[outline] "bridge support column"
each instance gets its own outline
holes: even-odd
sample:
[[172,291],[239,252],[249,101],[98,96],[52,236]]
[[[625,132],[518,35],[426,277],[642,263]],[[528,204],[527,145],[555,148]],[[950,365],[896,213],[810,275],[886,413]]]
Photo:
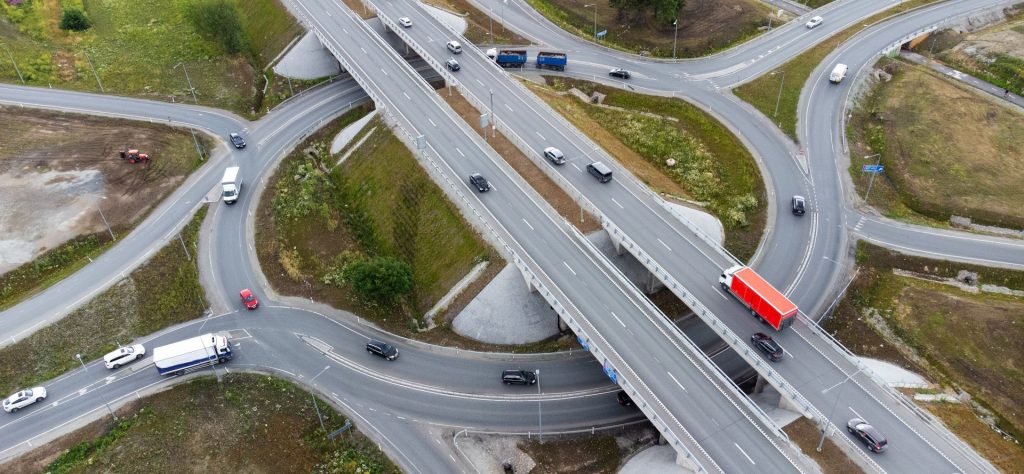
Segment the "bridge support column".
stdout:
[[758,394],[764,392],[764,388],[767,384],[766,379],[759,374],[758,374],[756,378],[755,385],[753,392],[754,394]]
[[626,251],[622,244],[622,239],[613,234],[609,233],[609,237],[612,242],[613,246],[614,246],[616,255],[620,256],[627,252]]
[[647,294],[652,294],[665,286],[652,272],[647,272],[646,276],[643,287],[644,285],[643,291]]
[[529,275],[524,272],[521,271],[521,275],[522,275],[526,284],[527,288],[530,293],[536,292],[537,290],[536,286],[534,285],[529,276]]
[[808,418],[812,417],[809,415],[798,405],[785,396],[780,396],[779,405],[778,403],[779,408],[801,414]]
[[690,472],[698,472],[698,466],[681,454],[677,452],[675,464]]
[[559,331],[562,333],[566,333],[570,331],[570,327],[567,324],[560,316],[556,315],[556,319],[557,317]]

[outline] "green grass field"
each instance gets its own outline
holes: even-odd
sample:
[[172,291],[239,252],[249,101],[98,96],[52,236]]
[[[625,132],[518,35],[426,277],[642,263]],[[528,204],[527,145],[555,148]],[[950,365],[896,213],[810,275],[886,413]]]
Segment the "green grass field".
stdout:
[[198,281],[198,271],[195,260],[198,230],[207,208],[203,206],[181,234],[190,251],[191,260],[187,259],[181,244],[177,239],[172,240],[146,263],[134,271],[130,275],[59,321],[43,328],[24,339],[0,350],[0,393],[7,394],[24,387],[38,384],[80,366],[75,354],[79,352],[86,361],[96,359],[121,344],[127,344],[138,337],[146,335],[168,326],[196,318],[206,309],[204,292]]
[[[199,378],[138,401],[120,410],[121,418],[118,423],[103,420],[99,436],[88,436],[87,428],[66,438],[85,437],[84,441],[73,444],[60,438],[56,443],[70,445],[42,470],[55,474],[95,472],[99,465],[104,472],[131,472],[143,465],[150,472],[285,472],[395,474],[401,472],[374,443],[353,427],[333,440],[328,440],[322,428],[310,394],[286,381],[262,375],[226,374],[220,383],[213,377]],[[319,413],[328,432],[342,427],[347,419],[318,397]],[[23,464],[14,464],[14,471],[32,471],[32,464],[26,460]],[[188,459],[190,468],[182,468],[182,459]]]
[[[0,40],[11,53],[28,84],[99,92],[101,83],[107,93],[145,97],[161,100],[192,101],[184,71],[186,67],[201,104],[248,114],[261,107],[262,70],[302,29],[275,0],[236,0],[251,50],[244,54],[228,55],[217,45],[199,36],[184,16],[187,0],[139,0],[131,1],[99,0],[85,2],[85,9],[93,24],[93,28],[81,33],[68,33],[56,28],[61,9],[53,2],[26,2],[18,7],[5,6],[2,10],[6,18],[0,21]],[[7,53],[0,51],[0,78],[8,82],[20,81]]]

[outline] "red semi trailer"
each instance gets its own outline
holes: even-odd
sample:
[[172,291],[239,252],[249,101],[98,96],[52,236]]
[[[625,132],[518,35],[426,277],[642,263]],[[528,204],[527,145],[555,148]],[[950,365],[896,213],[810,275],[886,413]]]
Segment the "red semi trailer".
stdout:
[[782,330],[791,325],[795,319],[798,310],[797,306],[749,267],[741,266],[734,266],[724,271],[719,280],[722,287],[727,290],[748,307],[754,316],[769,324],[778,331]]

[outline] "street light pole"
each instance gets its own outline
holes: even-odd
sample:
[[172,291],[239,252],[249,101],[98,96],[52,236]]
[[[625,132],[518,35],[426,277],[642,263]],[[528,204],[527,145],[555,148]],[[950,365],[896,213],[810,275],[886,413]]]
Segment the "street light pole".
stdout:
[[3,44],[5,50],[6,50],[19,78],[23,85],[26,83],[11,52],[7,45]]
[[508,2],[508,0],[503,0],[502,4],[500,22],[502,27],[502,31],[503,35],[505,33],[504,16],[504,7]]
[[489,89],[490,103],[490,120],[492,131],[492,138],[496,137],[495,129],[496,131],[496,126],[494,118],[493,95],[493,89]]
[[[868,202],[868,198],[870,194],[873,184],[873,182],[878,173],[879,172],[872,172],[871,178],[864,199],[866,204]],[[880,165],[880,159],[881,153],[865,157],[865,159],[869,159],[872,157],[877,157],[876,168]]]
[[[492,15],[488,15],[489,25],[489,36],[491,44],[496,44],[494,43],[493,34],[493,22]],[[493,8],[489,7],[490,12],[493,13]]]
[[673,49],[673,59],[677,58],[676,52],[678,27],[678,18],[676,18],[673,23],[674,28]]
[[[323,422],[321,414],[319,410],[318,405],[316,401],[315,395],[311,391],[311,396],[316,413],[322,429],[326,434],[326,429]],[[330,365],[327,365],[316,375],[309,381],[310,385],[313,386],[313,383],[317,377],[318,377],[330,368]]]
[[833,415],[839,399],[841,397],[842,389],[845,385],[846,382],[863,370],[863,366],[856,371],[848,376],[843,380],[832,386],[822,390],[823,395],[834,388],[840,387],[840,390],[837,395],[828,417],[823,421],[823,425],[821,429],[822,433],[818,444],[816,448],[816,452],[821,452],[830,421]]
[[[777,96],[777,100],[772,118],[776,118],[777,116],[781,98],[781,94],[783,90],[784,82],[786,71],[782,69],[779,91]],[[773,76],[776,73],[772,73]]]
[[[112,230],[102,211],[102,207],[97,203],[97,209],[113,241],[116,241],[116,237],[112,231]],[[106,200],[106,196],[101,196],[101,199]]]
[[[105,397],[101,393],[100,395],[104,402],[105,405],[108,410],[114,421],[118,420],[117,416],[115,415]],[[75,357],[78,359],[83,368],[83,372],[87,372],[87,368],[84,362],[80,353],[76,353]]]
[[589,8],[593,7],[594,11],[594,18],[593,35],[596,42],[597,39],[597,33],[596,29],[597,25],[597,15],[596,4],[587,4],[583,6],[585,7],[583,8]]
[[182,67],[188,83],[191,94],[193,96],[194,104],[198,104],[194,88],[191,83],[190,78],[187,72],[187,68],[183,61],[174,66],[175,70],[179,65]]
[[537,379],[538,393],[538,410],[539,432],[539,440],[542,444],[543,440],[543,436],[542,413],[542,401],[540,398],[541,392],[541,388],[540,369],[535,369],[535,375]]
[[[211,362],[211,367],[215,373],[218,383],[222,382],[221,376],[216,367],[216,363]],[[205,325],[209,320],[209,317],[205,317],[203,322],[200,326],[198,330],[198,336],[201,337],[202,335],[202,330]],[[209,360],[209,352],[208,348],[204,343],[204,351],[207,355]],[[213,355],[216,356],[216,354]]]

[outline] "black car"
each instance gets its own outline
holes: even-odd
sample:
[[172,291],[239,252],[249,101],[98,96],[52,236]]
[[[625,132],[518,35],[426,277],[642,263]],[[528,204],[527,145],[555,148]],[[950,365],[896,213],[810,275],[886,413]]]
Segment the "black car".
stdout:
[[782,360],[784,352],[780,345],[773,340],[769,335],[759,332],[751,335],[751,341],[756,347],[767,355],[771,361],[776,362]]
[[615,68],[609,71],[610,76],[619,78],[624,79],[630,79],[631,75],[629,71],[619,68]]
[[399,356],[397,349],[393,346],[384,342],[375,340],[371,340],[367,343],[366,348],[367,352],[384,358],[389,361],[395,360]]
[[879,453],[885,450],[888,442],[886,438],[875,428],[862,419],[856,418],[852,418],[847,425],[848,431],[863,442],[869,450]]
[[520,370],[503,370],[501,379],[504,384],[532,385],[536,383],[536,375],[534,371]]
[[237,149],[241,149],[246,147],[246,142],[240,134],[236,133],[232,133],[228,136],[233,146]]
[[619,391],[617,394],[617,399],[619,404],[623,406],[632,406],[633,402],[629,396],[625,391]]
[[472,174],[469,178],[470,184],[474,186],[479,192],[486,192],[491,189],[489,183],[482,175],[478,174]]
[[445,64],[447,68],[451,71],[457,71],[461,69],[461,67],[457,60],[453,59],[448,59]]
[[792,212],[794,215],[801,216],[805,214],[805,199],[803,196],[793,195],[791,202]]

